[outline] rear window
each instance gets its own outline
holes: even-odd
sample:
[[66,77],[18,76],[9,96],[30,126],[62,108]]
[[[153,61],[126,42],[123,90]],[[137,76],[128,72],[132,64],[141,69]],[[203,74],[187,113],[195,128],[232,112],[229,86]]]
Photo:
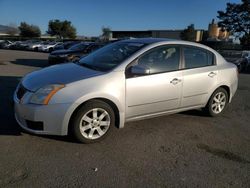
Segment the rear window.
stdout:
[[214,65],[214,57],[213,53],[210,52],[206,50],[198,48],[186,47],[183,48],[183,49],[185,65],[185,68],[189,69],[191,68],[195,68],[209,66]]

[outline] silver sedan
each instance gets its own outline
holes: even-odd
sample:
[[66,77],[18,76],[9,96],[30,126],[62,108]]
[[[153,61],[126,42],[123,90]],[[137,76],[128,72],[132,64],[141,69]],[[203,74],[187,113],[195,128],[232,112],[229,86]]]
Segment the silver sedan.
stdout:
[[65,135],[72,133],[80,142],[89,143],[101,140],[115,127],[122,128],[126,122],[159,116],[194,109],[203,109],[209,116],[217,116],[223,113],[228,103],[230,103],[237,89],[238,81],[237,67],[233,64],[226,62],[222,56],[212,49],[203,45],[183,41],[147,38],[149,39],[136,39],[120,41],[106,46],[84,57],[78,63],[70,63],[52,66],[36,71],[25,76],[19,84],[14,94],[15,110],[15,116],[17,121],[23,129],[37,134]]

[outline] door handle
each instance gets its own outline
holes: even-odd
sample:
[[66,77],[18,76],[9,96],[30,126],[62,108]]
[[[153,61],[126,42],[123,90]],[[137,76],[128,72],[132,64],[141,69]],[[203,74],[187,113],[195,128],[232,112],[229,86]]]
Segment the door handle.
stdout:
[[207,75],[212,78],[212,77],[216,76],[216,73],[215,72],[211,72]]
[[175,85],[179,83],[180,81],[181,83],[181,79],[175,78],[169,82],[174,85]]

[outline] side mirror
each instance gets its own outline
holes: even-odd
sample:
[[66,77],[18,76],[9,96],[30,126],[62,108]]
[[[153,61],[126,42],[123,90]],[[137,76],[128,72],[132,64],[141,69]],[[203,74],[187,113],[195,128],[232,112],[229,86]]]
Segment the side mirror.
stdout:
[[139,65],[135,65],[131,67],[130,70],[130,74],[135,75],[146,75],[150,73],[150,69],[148,67]]

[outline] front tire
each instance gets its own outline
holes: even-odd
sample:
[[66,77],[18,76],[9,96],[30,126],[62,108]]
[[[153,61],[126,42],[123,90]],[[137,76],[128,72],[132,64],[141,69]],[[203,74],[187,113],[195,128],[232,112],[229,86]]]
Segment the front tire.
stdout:
[[223,88],[218,88],[212,95],[210,98],[208,103],[205,109],[206,111],[209,115],[214,117],[222,114],[224,111],[228,103],[228,95],[227,91]]
[[49,51],[50,54],[53,50],[53,48],[49,48],[48,52]]
[[80,108],[77,112],[73,120],[72,129],[73,136],[80,142],[85,143],[92,143],[97,142],[105,138],[111,131],[111,129],[113,129],[115,125],[115,115],[113,109],[106,103],[100,100],[93,100],[91,101],[86,103],[82,106]]

